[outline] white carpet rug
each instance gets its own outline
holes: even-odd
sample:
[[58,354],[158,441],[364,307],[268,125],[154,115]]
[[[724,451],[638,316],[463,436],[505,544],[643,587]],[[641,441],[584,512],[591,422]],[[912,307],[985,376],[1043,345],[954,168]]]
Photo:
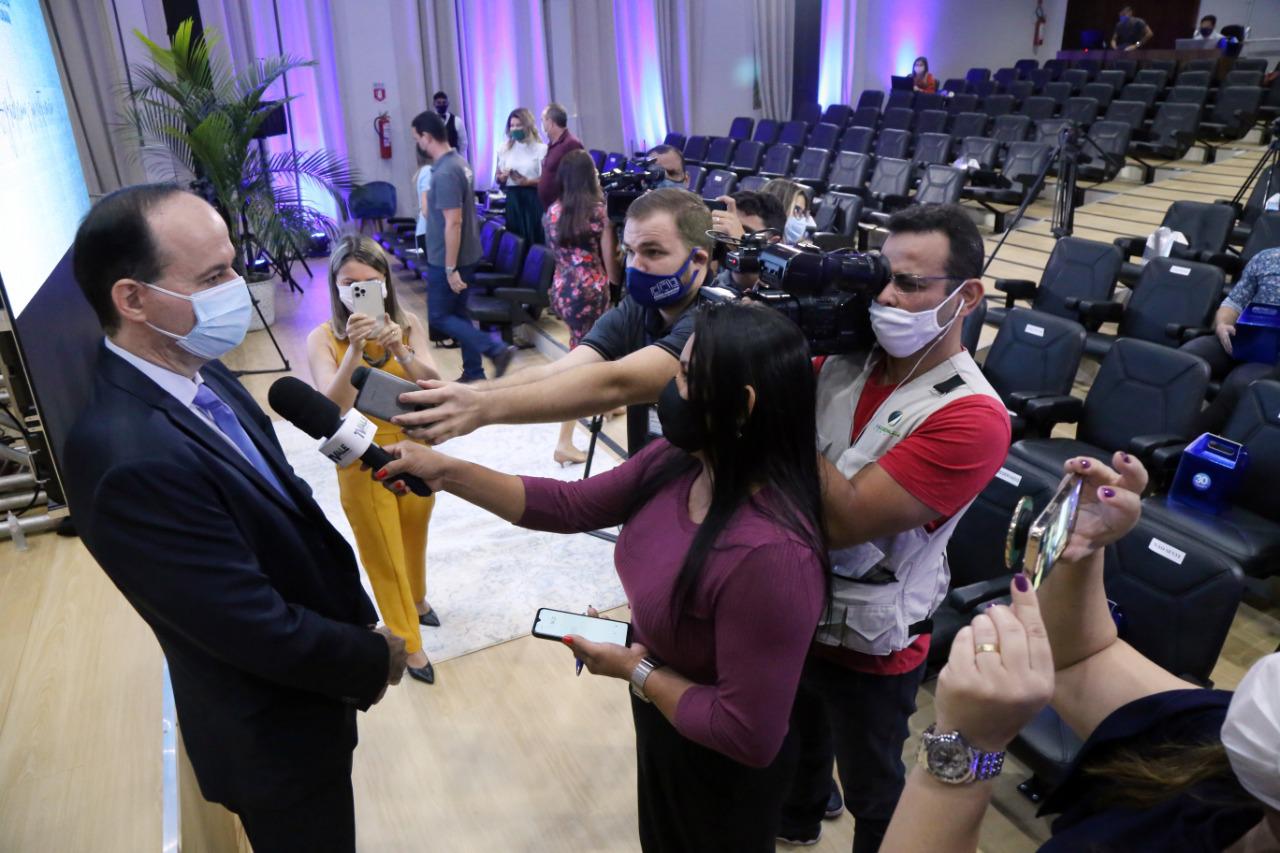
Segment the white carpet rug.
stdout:
[[[421,628],[424,647],[433,662],[439,662],[529,633],[539,606],[581,612],[590,604],[602,610],[626,603],[613,566],[613,544],[586,534],[563,535],[524,530],[449,494],[439,494],[429,528],[427,571],[428,599],[443,622],[440,628]],[[441,446],[442,452],[507,473],[571,480],[582,477],[582,465],[562,469],[551,460],[559,425],[490,426]],[[275,421],[276,432],[292,468],[310,485],[329,519],[355,548],[354,536],[341,508],[334,466],[316,450],[317,442],[286,421]],[[617,463],[610,452],[599,444],[593,463],[592,472],[607,470]],[[577,445],[586,448],[586,433],[578,427]],[[373,593],[363,572],[362,577],[372,600]]]

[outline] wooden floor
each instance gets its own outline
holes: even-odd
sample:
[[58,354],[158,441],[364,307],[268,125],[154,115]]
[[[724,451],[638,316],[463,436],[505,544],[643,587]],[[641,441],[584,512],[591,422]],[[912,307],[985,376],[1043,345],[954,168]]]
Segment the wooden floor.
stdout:
[[[360,848],[372,851],[636,851],[633,740],[625,684],[584,675],[575,679],[570,656],[554,644],[525,637],[440,664],[436,686],[406,681],[363,718],[354,771]],[[45,534],[31,538],[26,553],[0,541],[0,851],[79,851],[145,853],[161,847],[161,657],[153,637],[76,541]],[[1255,146],[1223,162],[1198,168],[1148,187],[1112,183],[1104,188],[1119,193],[1078,209],[1077,234],[1098,239],[1143,235],[1152,231],[1170,200],[1229,198],[1261,153]],[[1026,771],[1011,760],[982,829],[983,851],[1033,850],[1047,835],[1046,825],[1014,788]],[[1233,688],[1249,665],[1280,641],[1280,610],[1245,605],[1240,609],[1213,677],[1219,686]],[[316,278],[301,297],[280,292],[275,332],[295,372],[306,378],[304,334],[325,317],[324,269],[313,265]],[[993,276],[1038,278],[1053,241],[1045,225],[1033,221],[1011,236],[991,270]],[[268,368],[279,361],[265,333],[258,332],[227,360],[234,367]],[[853,822],[846,816],[828,823],[817,851],[847,851]],[[925,685],[911,727],[915,735],[932,721],[932,684]],[[424,314],[422,285],[405,278],[398,291],[409,310]],[[446,378],[460,373],[457,351],[436,351]],[[264,404],[270,376],[247,377],[244,382]],[[541,327],[562,345],[567,337],[561,324],[548,318]],[[536,363],[542,356],[526,350],[517,364]],[[1048,215],[1046,202],[1031,207],[1032,218]],[[621,418],[606,428],[621,441]],[[443,619],[449,619],[448,601],[436,601]]]

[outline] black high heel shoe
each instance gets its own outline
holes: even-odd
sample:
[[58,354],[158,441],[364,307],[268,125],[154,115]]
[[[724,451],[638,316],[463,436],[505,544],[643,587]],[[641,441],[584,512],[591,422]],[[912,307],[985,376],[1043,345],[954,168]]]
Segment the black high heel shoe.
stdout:
[[440,627],[441,623],[434,609],[433,609],[424,614],[419,614],[418,620],[420,625],[431,627]]
[[422,667],[417,668],[411,667],[407,667],[407,671],[410,677],[430,685],[435,683],[435,678],[434,667],[430,661]]

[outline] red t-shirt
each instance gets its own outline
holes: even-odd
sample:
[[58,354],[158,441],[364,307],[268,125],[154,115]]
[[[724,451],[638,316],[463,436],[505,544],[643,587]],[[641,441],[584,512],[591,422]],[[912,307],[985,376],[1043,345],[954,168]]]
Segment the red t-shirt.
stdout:
[[[1003,463],[1010,440],[1010,425],[1006,408],[998,401],[985,395],[970,394],[948,403],[925,419],[914,431],[875,462],[903,489],[940,515],[926,527],[934,530],[970,502],[987,485]],[[907,648],[883,656],[869,655],[842,647],[815,643],[812,650],[819,656],[866,674],[894,675],[913,671],[928,655],[930,634],[918,636]],[[851,437],[852,442],[896,387],[882,382],[884,367],[881,363],[869,378],[855,408]],[[822,361],[816,359],[816,368],[820,371]]]

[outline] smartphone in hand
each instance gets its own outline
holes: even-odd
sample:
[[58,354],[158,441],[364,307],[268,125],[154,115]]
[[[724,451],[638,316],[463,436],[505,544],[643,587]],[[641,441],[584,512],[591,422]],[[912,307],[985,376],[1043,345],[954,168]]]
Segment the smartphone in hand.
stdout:
[[542,608],[537,611],[531,633],[534,637],[559,641],[569,635],[578,636],[593,642],[610,643],[626,646],[631,642],[631,627],[629,623],[546,608]]

